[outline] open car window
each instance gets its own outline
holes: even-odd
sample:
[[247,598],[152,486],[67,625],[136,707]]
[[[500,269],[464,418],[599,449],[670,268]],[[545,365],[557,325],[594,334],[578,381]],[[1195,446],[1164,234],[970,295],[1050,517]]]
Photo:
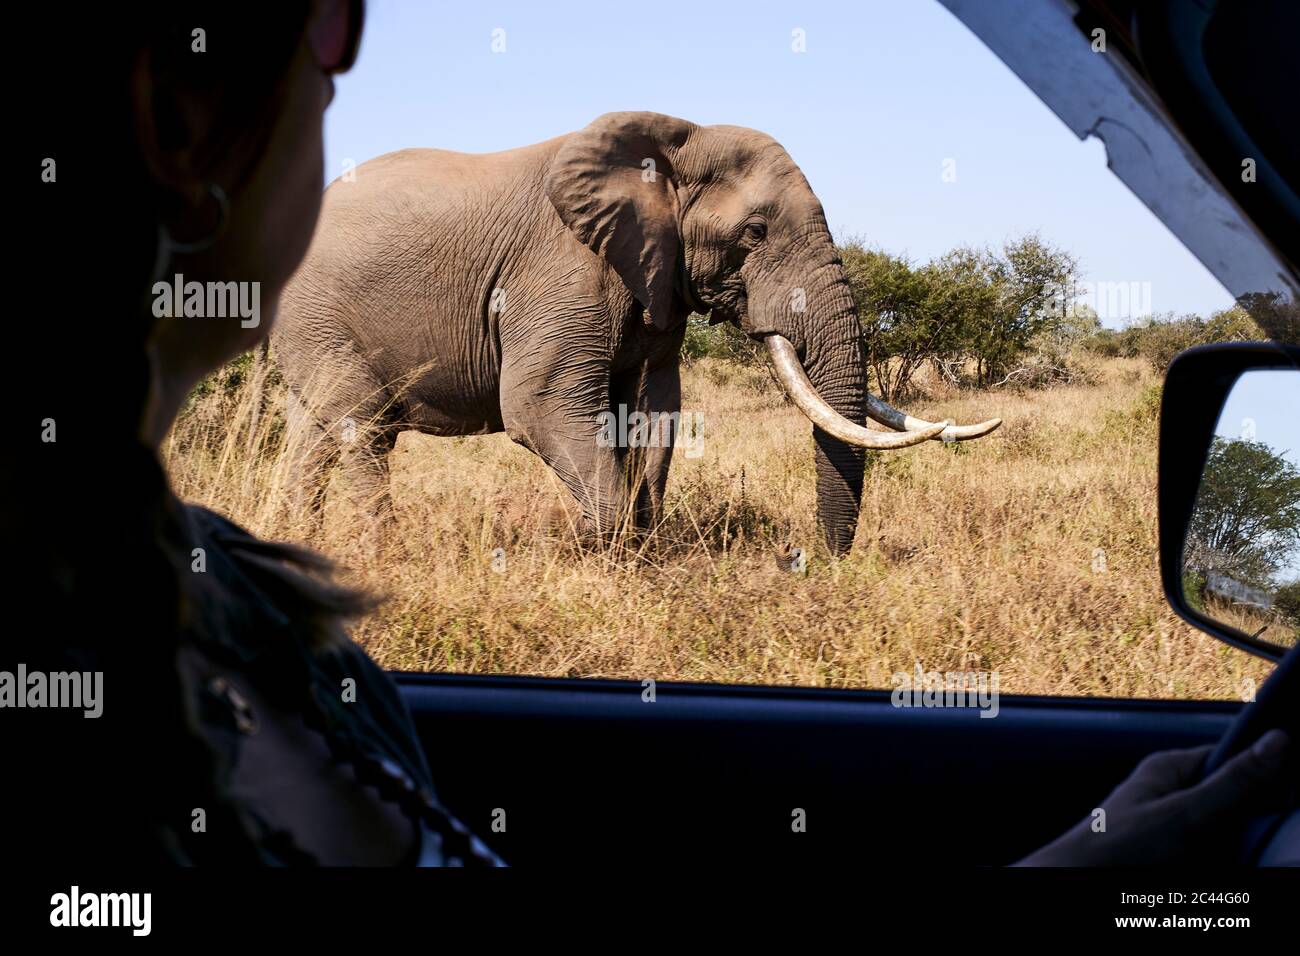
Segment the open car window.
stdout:
[[[388,599],[355,635],[382,665],[397,670],[898,689],[956,672],[997,693],[1239,700],[1267,673],[1268,664],[1224,649],[1174,616],[1161,593],[1156,550],[1156,438],[1162,371],[1177,351],[1207,342],[1264,337],[1294,315],[1295,284],[1287,260],[1157,113],[1126,64],[1089,45],[1066,5],[994,33],[977,3],[806,5],[797,10],[724,3],[705,10],[673,0],[653,18],[596,6],[560,21],[524,3],[478,12],[377,6],[354,70],[340,80],[326,131],[327,226],[332,202],[390,244],[414,294],[375,319],[400,330],[380,361],[384,401],[325,402],[347,377],[292,355],[291,339],[234,362],[199,387],[163,448],[178,494],[225,512],[260,535],[310,542]],[[832,553],[810,412],[780,379],[758,334],[756,272],[748,311],[694,274],[677,293],[688,309],[674,358],[658,353],[651,279],[612,265],[625,292],[646,306],[645,350],[623,343],[623,380],[638,361],[680,365],[680,396],[665,494],[650,527],[621,526],[614,544],[591,542],[572,487],[589,478],[564,455],[562,437],[585,427],[641,461],[663,455],[612,386],[597,416],[575,406],[512,430],[512,410],[484,412],[436,372],[477,349],[404,348],[467,309],[485,318],[482,368],[505,368],[496,389],[527,389],[512,372],[555,346],[564,355],[587,289],[567,284],[579,261],[548,251],[584,205],[539,193],[546,162],[502,155],[585,129],[603,114],[623,108],[760,131],[777,140],[820,202],[852,308],[862,376],[874,395],[926,422],[1002,422],[982,438],[867,451],[858,513],[843,554]],[[629,155],[594,162],[582,175],[672,176],[678,210],[712,201],[698,169],[726,170],[735,196],[791,201],[799,179],[761,180],[762,163],[739,168],[720,134],[707,157]],[[422,175],[422,189],[456,195],[456,210],[404,220],[396,189]],[[380,523],[350,462],[378,454],[391,510]],[[377,277],[358,233],[319,274]],[[508,409],[539,409],[587,354],[510,400]],[[370,160],[415,147],[471,154],[409,163]],[[670,269],[702,269],[703,241],[687,235]],[[1048,67],[1027,55],[1035,40],[1056,35],[1067,53]],[[782,308],[798,316],[825,303],[794,296],[808,285],[788,281]],[[517,241],[507,259],[454,253]],[[321,458],[316,488],[303,493],[303,461]],[[379,423],[394,432],[392,448],[367,442]]]

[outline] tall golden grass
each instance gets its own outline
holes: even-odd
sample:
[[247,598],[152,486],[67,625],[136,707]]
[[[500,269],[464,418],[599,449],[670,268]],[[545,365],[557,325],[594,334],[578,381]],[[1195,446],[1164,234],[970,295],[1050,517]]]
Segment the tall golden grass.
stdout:
[[[273,377],[257,386],[246,362],[218,373],[194,396],[163,448],[176,492],[236,519],[260,535],[308,542],[388,600],[353,632],[379,663],[391,669],[889,688],[892,674],[912,670],[995,670],[1003,693],[1239,699],[1265,676],[1269,666],[1188,627],[1169,610],[1160,590],[1156,557],[1156,377],[1140,359],[1100,361],[1090,383],[1036,391],[959,392],[928,382],[929,395],[908,404],[915,415],[969,421],[999,415],[1004,427],[981,441],[951,445],[935,443],[875,456],[868,474],[853,553],[838,561],[827,558],[817,535],[810,426],[762,371],[706,358],[684,372],[684,408],[705,415],[703,455],[674,460],[663,523],[651,538],[596,552],[574,543],[563,490],[540,461],[501,435],[448,439],[404,433],[391,457],[395,522],[378,542],[343,495],[331,495],[321,524],[311,522],[293,493],[301,442],[285,415],[285,389]],[[777,560],[795,546],[809,553],[807,575],[793,574]]]

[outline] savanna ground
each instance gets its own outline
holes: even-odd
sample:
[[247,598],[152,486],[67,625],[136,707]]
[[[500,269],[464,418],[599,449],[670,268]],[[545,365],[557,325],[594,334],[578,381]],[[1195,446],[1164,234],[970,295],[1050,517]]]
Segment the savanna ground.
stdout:
[[[705,357],[684,371],[684,410],[704,413],[703,454],[674,459],[664,523],[653,540],[602,553],[580,548],[566,531],[563,490],[540,461],[502,435],[444,439],[404,433],[391,457],[397,524],[394,535],[376,543],[337,494],[316,531],[293,504],[294,429],[284,426],[285,390],[274,378],[255,388],[248,360],[226,367],[198,390],[163,448],[178,494],[229,515],[260,535],[306,541],[335,558],[350,576],[388,597],[379,611],[353,629],[357,640],[385,667],[406,670],[890,688],[893,673],[914,670],[995,670],[1003,693],[1176,698],[1241,698],[1265,677],[1269,666],[1192,629],[1172,614],[1161,593],[1156,558],[1156,426],[1160,377],[1139,358],[1097,358],[1086,383],[1031,390],[957,390],[931,378],[906,405],[914,415],[967,421],[1002,416],[1003,428],[980,441],[949,445],[937,443],[876,455],[868,472],[855,547],[843,560],[828,560],[816,529],[811,427],[762,369]],[[810,553],[806,576],[782,568],[777,558],[793,546]]]

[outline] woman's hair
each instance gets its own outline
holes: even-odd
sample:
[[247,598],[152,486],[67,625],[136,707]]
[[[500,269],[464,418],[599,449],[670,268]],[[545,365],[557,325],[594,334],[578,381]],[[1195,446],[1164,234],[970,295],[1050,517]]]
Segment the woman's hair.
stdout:
[[[146,350],[155,322],[148,300],[151,285],[169,266],[159,227],[178,201],[150,176],[136,137],[132,77],[144,56],[161,94],[155,101],[156,135],[164,145],[183,135],[183,117],[167,113],[168,93],[181,88],[210,107],[209,133],[193,152],[197,168],[236,159],[245,179],[255,168],[283,107],[289,67],[300,47],[310,10],[307,1],[200,0],[186,3],[150,1],[100,6],[74,23],[41,22],[23,37],[45,47],[48,84],[36,102],[30,130],[56,175],[37,192],[36,227],[31,240],[43,251],[33,281],[47,289],[43,331],[44,373],[31,397],[44,438],[20,483],[6,473],[6,507],[23,508],[16,533],[35,579],[22,601],[44,613],[41,627],[9,646],[30,669],[102,671],[105,701],[103,717],[62,726],[58,753],[36,748],[49,776],[52,801],[42,808],[56,832],[40,835],[78,855],[98,856],[115,851],[160,852],[170,859],[253,861],[260,852],[217,787],[213,755],[199,736],[177,669],[177,646],[208,623],[191,615],[190,543],[187,522],[154,450],[139,438],[153,375]],[[323,635],[338,631],[338,618],[364,609],[360,595],[329,583],[327,563],[306,551],[268,546],[288,612]],[[220,837],[182,848],[175,839],[190,832],[191,811],[201,806]],[[244,178],[222,184],[236,207]]]

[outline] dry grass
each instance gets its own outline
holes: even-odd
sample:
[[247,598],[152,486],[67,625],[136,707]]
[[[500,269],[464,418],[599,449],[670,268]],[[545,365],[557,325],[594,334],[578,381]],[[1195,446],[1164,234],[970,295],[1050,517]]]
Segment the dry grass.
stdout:
[[1300,638],[1300,634],[1279,615],[1274,613],[1263,613],[1258,609],[1227,600],[1207,596],[1204,602],[1206,615],[1214,621],[1231,627],[1244,634],[1253,636],[1285,648],[1293,646]]
[[[543,464],[501,435],[453,439],[404,434],[392,456],[397,539],[374,546],[345,505],[328,508],[324,529],[314,533],[290,504],[295,435],[284,427],[282,386],[270,384],[266,409],[250,434],[255,404],[247,382],[215,388],[194,400],[164,448],[178,493],[232,516],[261,535],[309,540],[390,598],[377,615],[357,625],[356,637],[382,665],[396,669],[889,688],[891,674],[922,664],[926,670],[993,669],[1004,693],[1237,699],[1268,667],[1180,623],[1163,601],[1156,568],[1154,376],[1139,360],[1111,359],[1097,368],[1093,384],[1021,393],[933,393],[908,405],[916,414],[968,421],[999,414],[1007,424],[983,441],[950,446],[938,443],[878,456],[869,472],[855,549],[844,561],[827,560],[814,527],[814,484],[809,426],[762,372],[706,359],[686,371],[684,408],[705,413],[704,454],[675,460],[664,524],[653,541],[599,554],[571,543],[561,492]],[[778,568],[777,553],[797,545],[811,553],[806,577]],[[491,551],[504,550],[505,571],[493,570]]]

